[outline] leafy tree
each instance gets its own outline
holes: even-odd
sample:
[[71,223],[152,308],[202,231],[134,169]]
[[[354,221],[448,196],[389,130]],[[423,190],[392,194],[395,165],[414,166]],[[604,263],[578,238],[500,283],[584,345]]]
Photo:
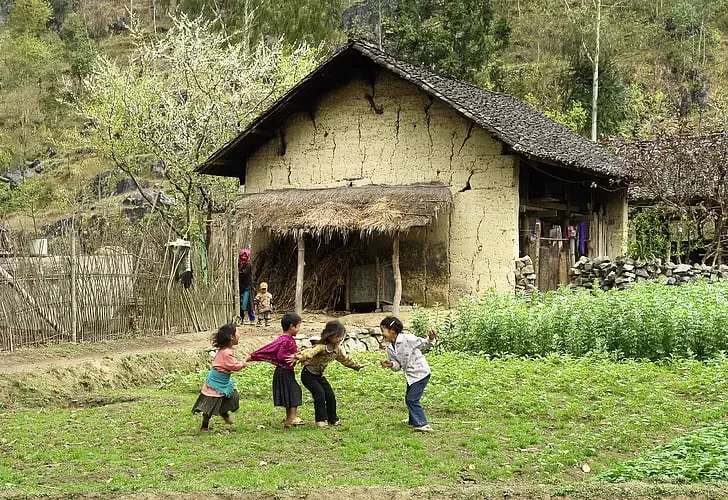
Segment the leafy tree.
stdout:
[[668,221],[664,215],[658,210],[648,210],[639,211],[630,221],[631,228],[628,254],[635,259],[648,259],[659,258],[668,260],[670,257],[670,251],[671,243],[668,228]]
[[529,93],[524,97],[524,101],[532,107],[544,113],[546,116],[576,132],[583,130],[586,126],[588,121],[588,114],[579,101],[571,101],[569,108],[562,112],[556,109],[548,108],[544,106],[540,105],[533,93]]
[[[211,21],[219,28],[230,33],[235,33],[235,39],[241,42],[246,53],[261,40],[277,40],[281,37],[290,43],[306,43],[313,45],[339,40],[339,27],[341,23],[341,0],[232,0],[225,2],[207,2],[203,0],[182,0],[175,4],[177,8],[191,18],[202,16]],[[166,6],[171,9],[173,0],[166,0]]]
[[467,81],[475,81],[478,72],[486,63],[495,51],[507,45],[510,33],[510,29],[505,19],[496,19],[489,0],[466,0],[457,2],[441,0],[409,0],[400,2],[393,17],[385,21],[385,31],[384,44],[388,49],[413,62],[419,64],[443,74]]
[[[225,35],[214,29],[210,21],[181,17],[174,19],[174,26],[162,37],[149,39],[146,33],[133,27],[134,47],[130,65],[121,67],[107,58],[99,57],[94,73],[83,80],[83,92],[76,92],[72,105],[89,126],[76,137],[76,144],[88,144],[133,179],[142,195],[162,212],[168,224],[179,237],[198,231],[201,218],[209,219],[212,211],[225,207],[237,191],[237,183],[227,179],[198,175],[193,169],[239,131],[268,104],[288,89],[310,70],[317,60],[317,51],[305,45],[290,47],[279,41],[268,44],[259,43],[251,54],[246,54],[242,43],[232,41],[236,34]],[[141,189],[136,180],[142,167],[139,158],[151,158],[164,162],[174,204],[167,208],[155,203],[150,194]]]
[[[606,52],[602,52],[598,75],[599,87],[597,102],[598,113],[597,120],[597,127],[599,135],[613,135],[618,132],[627,115],[627,87],[622,81],[618,67]],[[570,89],[568,100],[582,103],[582,107],[591,115],[592,110],[593,80],[593,62],[583,53],[579,53],[574,56],[568,77],[567,84]],[[588,136],[589,128],[585,127],[579,131]]]
[[21,163],[28,155],[37,155],[47,141],[44,137],[47,133],[48,124],[60,119],[61,108],[55,98],[57,83],[64,68],[60,42],[56,33],[47,27],[52,13],[50,6],[45,0],[21,0],[16,2],[11,12],[6,30],[0,36],[0,127],[7,131],[6,151],[10,154],[13,164]]
[[70,72],[72,76],[80,82],[84,78],[90,74],[97,55],[97,50],[94,42],[90,39],[80,16],[76,13],[72,13],[66,17],[62,27],[61,38],[64,44],[70,67]]

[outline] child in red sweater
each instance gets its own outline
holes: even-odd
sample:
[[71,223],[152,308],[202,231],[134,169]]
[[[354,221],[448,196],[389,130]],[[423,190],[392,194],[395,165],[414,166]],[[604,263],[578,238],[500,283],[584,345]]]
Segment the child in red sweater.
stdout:
[[266,361],[276,366],[273,377],[273,396],[274,406],[285,408],[286,416],[284,423],[285,429],[297,425],[303,425],[303,421],[297,417],[297,407],[302,404],[302,393],[301,388],[295,378],[292,357],[297,351],[297,346],[294,338],[301,329],[302,319],[298,314],[290,312],[284,315],[281,321],[283,333],[277,339],[253,352],[246,357],[245,361]]

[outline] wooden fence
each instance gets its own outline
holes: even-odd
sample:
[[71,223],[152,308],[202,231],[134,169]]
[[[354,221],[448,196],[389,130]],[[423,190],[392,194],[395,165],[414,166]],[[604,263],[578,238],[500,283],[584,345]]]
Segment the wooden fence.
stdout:
[[[166,244],[167,237],[109,235],[107,245],[99,245],[92,256],[76,252],[76,243],[68,233],[49,241],[49,256],[31,256],[27,250],[30,246],[27,236],[10,235],[13,252],[0,258],[0,350],[11,350],[22,347],[58,342],[86,342],[144,335],[158,335],[215,329],[235,316],[237,295],[236,280],[237,237],[229,220],[215,221],[213,244],[207,249],[202,238],[190,240],[188,249],[177,250]],[[182,273],[189,258],[192,270],[192,280],[185,286]]]

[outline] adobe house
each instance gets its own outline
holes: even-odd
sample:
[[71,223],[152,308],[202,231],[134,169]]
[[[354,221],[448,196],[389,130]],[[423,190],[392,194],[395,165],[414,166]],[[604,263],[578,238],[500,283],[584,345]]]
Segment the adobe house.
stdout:
[[482,293],[490,288],[506,291],[514,290],[514,259],[535,252],[536,248],[559,245],[555,259],[542,259],[541,268],[565,280],[568,262],[567,227],[586,222],[579,247],[587,254],[622,255],[626,239],[627,217],[626,188],[620,160],[604,149],[551,120],[512,96],[493,92],[438,75],[391,56],[370,45],[355,40],[345,45],[259,116],[246,129],[197,168],[200,173],[237,177],[245,188],[237,207],[240,222],[255,228],[254,251],[288,238],[291,245],[299,244],[298,288],[302,286],[303,252],[320,252],[333,242],[358,252],[357,266],[339,271],[346,284],[347,305],[374,300],[398,304],[399,293],[403,302],[454,306],[461,295]]

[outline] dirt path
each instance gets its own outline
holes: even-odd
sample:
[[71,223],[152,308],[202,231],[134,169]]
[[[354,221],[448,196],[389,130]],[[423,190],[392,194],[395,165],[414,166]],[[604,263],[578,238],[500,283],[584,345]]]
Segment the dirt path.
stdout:
[[[31,348],[18,349],[12,352],[0,351],[0,374],[7,374],[46,370],[52,368],[66,367],[72,365],[105,358],[118,358],[158,351],[179,350],[198,350],[210,348],[210,332],[198,332],[172,335],[143,337],[75,344],[55,344]],[[280,332],[279,318],[275,318],[270,327],[258,327],[247,325],[239,327],[241,340],[237,350],[242,353],[251,351],[276,337]],[[336,317],[348,327],[365,327],[376,328],[385,314],[379,313],[370,314],[352,314]],[[308,337],[319,334],[326,322],[335,317],[321,314],[305,314],[301,335]],[[404,312],[401,316],[406,325],[409,321],[409,314]]]

